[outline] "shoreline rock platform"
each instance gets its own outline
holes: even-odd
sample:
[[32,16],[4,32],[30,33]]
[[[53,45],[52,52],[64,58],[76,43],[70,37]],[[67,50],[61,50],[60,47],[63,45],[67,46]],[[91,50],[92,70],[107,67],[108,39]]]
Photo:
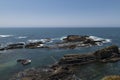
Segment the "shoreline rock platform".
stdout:
[[[101,49],[89,54],[68,54],[63,56],[58,62],[59,63],[54,64],[49,67],[45,69],[34,68],[32,69],[28,69],[24,71],[18,73],[9,80],[76,80],[77,77],[75,77],[74,72],[74,70],[75,66],[79,66],[85,64],[83,65],[93,63],[93,62],[102,63],[115,62],[120,60],[120,56],[119,47],[115,45],[111,45],[113,46],[106,47],[102,49]],[[80,79],[81,78],[77,79],[80,80]]]

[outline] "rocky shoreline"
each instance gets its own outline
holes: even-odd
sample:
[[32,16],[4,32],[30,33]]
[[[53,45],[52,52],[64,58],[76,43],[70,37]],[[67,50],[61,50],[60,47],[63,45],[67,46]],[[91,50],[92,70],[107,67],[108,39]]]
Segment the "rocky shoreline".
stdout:
[[[35,68],[28,69],[22,72],[17,73],[15,76],[12,76],[14,77],[9,80],[76,80],[77,77],[74,74],[74,72],[75,66],[79,66],[85,64],[83,65],[93,63],[93,62],[102,63],[115,62],[120,60],[120,56],[119,47],[115,45],[111,45],[113,46],[106,47],[100,50],[98,50],[92,53],[88,54],[68,54],[63,56],[58,62],[59,63],[54,64],[49,67],[45,69]],[[81,78],[77,79],[80,80],[80,79]]]
[[67,37],[62,39],[62,41],[57,42],[53,44],[45,44],[51,41],[51,39],[50,38],[44,39],[44,41],[29,42],[28,43],[22,42],[9,44],[4,47],[0,47],[0,51],[8,50],[17,49],[33,49],[40,48],[55,49],[73,49],[79,47],[87,47],[98,46],[104,43],[105,43],[106,40],[105,39],[99,40],[95,40],[91,37],[87,35],[83,36],[85,35],[68,35]]

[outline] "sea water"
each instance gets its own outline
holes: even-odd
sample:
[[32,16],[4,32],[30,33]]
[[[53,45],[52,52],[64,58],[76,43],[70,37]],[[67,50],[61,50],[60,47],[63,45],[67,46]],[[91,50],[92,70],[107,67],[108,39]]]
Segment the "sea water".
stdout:
[[[93,52],[106,46],[112,45],[114,44],[120,46],[120,37],[119,32],[120,34],[120,28],[0,28],[0,43],[2,48],[8,44],[13,43],[23,42],[27,43],[29,41],[36,41],[43,40],[46,38],[52,38],[50,39],[54,41],[61,40],[68,35],[88,35],[95,39],[106,39],[107,42],[104,44],[100,46],[88,47],[84,48],[70,49],[16,49],[12,50],[0,51],[0,80],[7,80],[15,74],[20,71],[22,71],[28,68],[37,67],[42,67],[51,65],[55,63],[55,61],[50,57],[52,56],[57,60],[59,60],[63,55],[68,54],[75,54],[73,53],[82,54],[86,54],[92,52]],[[98,80],[103,77],[107,75],[120,74],[120,62],[115,62],[117,63],[112,63],[100,64],[96,63],[84,65],[80,66],[76,71],[76,76],[84,80]],[[31,59],[32,61],[32,63],[30,65],[24,66],[16,62],[17,59],[22,59],[20,58]]]

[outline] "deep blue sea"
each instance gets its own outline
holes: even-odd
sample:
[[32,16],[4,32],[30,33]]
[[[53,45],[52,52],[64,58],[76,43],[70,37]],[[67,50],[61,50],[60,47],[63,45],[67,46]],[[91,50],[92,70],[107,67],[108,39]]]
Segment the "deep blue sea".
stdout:
[[[0,51],[0,80],[9,80],[10,77],[16,73],[25,69],[35,67],[42,67],[50,65],[55,63],[53,59],[50,57],[53,56],[58,60],[65,54],[72,54],[76,53],[81,54],[86,54],[90,52],[93,52],[106,46],[108,46],[114,44],[120,46],[120,28],[0,28],[0,42],[1,46],[4,46],[10,43],[25,42],[29,41],[30,40],[38,40],[46,38],[51,38],[55,40],[56,39],[60,39],[65,36],[70,35],[87,35],[94,36],[102,38],[109,40],[109,42],[104,44],[100,46],[88,47],[84,48],[70,49],[32,49],[18,49],[14,50]],[[77,77],[81,78],[83,80],[98,80],[103,77],[107,75],[120,74],[120,62],[115,62],[117,63],[108,63],[104,64],[96,63],[84,65],[80,66],[76,72]],[[21,59],[19,58],[24,58],[31,59],[32,61],[32,63],[30,65],[24,66],[21,65],[16,62],[17,59]]]

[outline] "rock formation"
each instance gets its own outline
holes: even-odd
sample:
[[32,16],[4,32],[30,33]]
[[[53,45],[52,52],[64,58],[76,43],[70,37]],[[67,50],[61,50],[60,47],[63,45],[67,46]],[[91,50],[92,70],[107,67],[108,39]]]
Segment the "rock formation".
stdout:
[[120,60],[120,56],[119,49],[117,46],[113,45],[114,46],[111,46],[104,48],[100,50],[95,51],[94,53],[86,54],[70,54],[64,55],[64,56],[58,63],[58,65],[65,65],[66,64],[67,65],[72,64],[70,65],[79,64],[84,64],[93,62],[97,61],[96,62],[98,61],[103,62],[115,61]]
[[8,44],[8,45],[4,47],[0,47],[0,51],[2,51],[11,49],[15,49],[28,48],[26,49],[30,48],[29,49],[41,48],[56,49],[56,48],[59,49],[73,49],[79,47],[84,47],[99,46],[101,44],[103,44],[105,40],[95,40],[89,36],[85,35],[86,36],[82,35],[69,35],[61,41],[50,44],[48,43],[51,42],[52,39],[51,38],[41,39],[41,41],[29,42],[30,43],[25,42],[27,43],[18,43]]
[[39,42],[29,43],[25,45],[25,48],[37,48],[42,44],[43,44],[40,40]]
[[[41,72],[41,69],[34,69],[30,70],[32,69],[26,71],[26,70],[17,74],[16,76],[9,80],[18,80],[16,79],[23,80],[76,80],[75,76],[74,78],[72,77],[74,74],[74,68],[75,66],[79,66],[83,64],[85,65],[86,64],[94,62],[108,62],[115,61],[113,62],[120,60],[120,54],[119,50],[117,46],[113,45],[114,46],[111,46],[104,48],[100,50],[95,51],[94,53],[86,54],[70,54],[64,55],[57,64],[54,64],[50,67],[43,71],[43,69]],[[105,80],[104,78],[103,80]]]
[[64,41],[69,42],[75,42],[80,41],[84,41],[89,37],[87,36],[74,35],[68,35],[67,38],[63,39]]

